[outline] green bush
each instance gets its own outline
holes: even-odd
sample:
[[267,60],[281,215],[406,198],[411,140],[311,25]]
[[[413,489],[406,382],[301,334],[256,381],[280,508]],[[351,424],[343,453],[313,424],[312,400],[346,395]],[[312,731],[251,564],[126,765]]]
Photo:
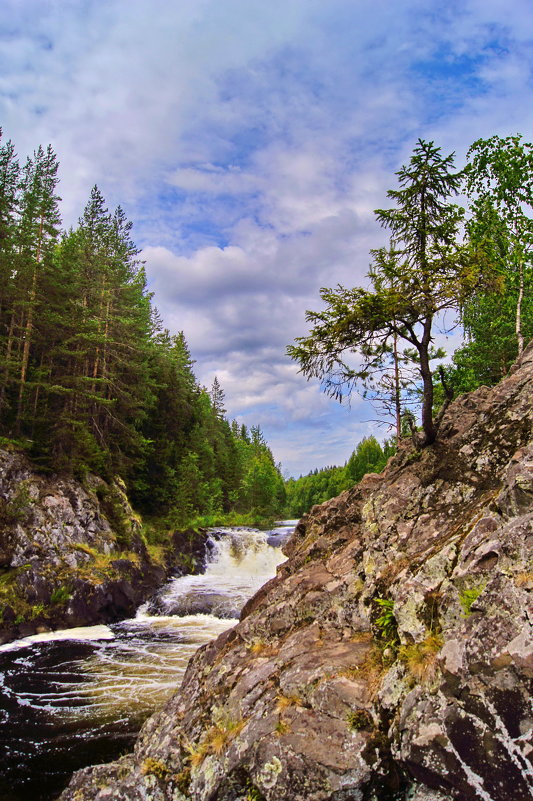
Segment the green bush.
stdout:
[[396,620],[394,614],[394,602],[392,599],[378,598],[373,598],[374,602],[381,608],[381,614],[374,620],[375,624],[379,631],[381,639],[390,647],[396,646],[399,640]]

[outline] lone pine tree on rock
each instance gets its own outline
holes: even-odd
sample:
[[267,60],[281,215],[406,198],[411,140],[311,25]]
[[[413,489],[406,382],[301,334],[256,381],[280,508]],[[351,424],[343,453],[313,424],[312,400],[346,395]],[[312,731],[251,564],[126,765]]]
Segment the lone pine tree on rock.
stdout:
[[[417,443],[423,447],[435,441],[441,416],[434,417],[434,386],[430,361],[434,354],[433,335],[435,320],[448,309],[458,310],[480,283],[490,284],[490,268],[478,258],[472,248],[458,244],[457,238],[464,210],[449,200],[459,191],[462,175],[454,170],[454,153],[444,157],[433,142],[418,141],[408,165],[398,170],[399,188],[388,192],[388,197],[397,202],[394,208],[376,211],[377,220],[391,231],[391,246],[374,251],[374,263],[369,273],[371,289],[357,287],[348,289],[340,285],[333,289],[321,289],[321,296],[327,307],[321,312],[307,311],[306,318],[312,325],[309,336],[297,338],[296,344],[288,347],[288,354],[299,363],[301,371],[309,378],[319,378],[325,391],[340,400],[357,388],[371,389],[376,371],[385,371],[389,365],[394,343],[402,339],[408,347],[421,384],[423,438]],[[451,398],[452,392],[445,384],[446,406]]]

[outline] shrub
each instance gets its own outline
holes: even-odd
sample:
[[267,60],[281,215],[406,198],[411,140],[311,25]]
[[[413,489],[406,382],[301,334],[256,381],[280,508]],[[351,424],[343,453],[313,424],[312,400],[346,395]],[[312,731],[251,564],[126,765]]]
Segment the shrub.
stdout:
[[349,712],[346,719],[349,727],[352,731],[358,731],[372,726],[372,719],[369,712],[363,709],[359,709]]
[[50,599],[50,603],[59,605],[64,604],[71,598],[71,594],[69,590],[66,586],[60,586],[55,589],[51,594]]

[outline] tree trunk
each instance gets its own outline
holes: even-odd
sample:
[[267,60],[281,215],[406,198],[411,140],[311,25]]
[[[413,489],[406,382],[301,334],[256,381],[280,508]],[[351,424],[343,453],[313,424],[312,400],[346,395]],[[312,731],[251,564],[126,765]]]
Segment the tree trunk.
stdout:
[[4,373],[4,377],[1,389],[0,390],[0,411],[3,407],[5,402],[5,394],[11,371],[10,366],[11,356],[13,343],[15,324],[15,310],[13,309],[11,316],[6,349]]
[[518,356],[520,356],[524,349],[524,339],[522,327],[522,307],[524,295],[524,269],[523,260],[520,260],[519,265],[519,289],[516,312],[516,326],[515,326],[518,348]]
[[424,330],[423,335],[418,347],[420,362],[420,369],[423,385],[422,418],[422,426],[424,434],[423,447],[432,444],[436,438],[436,431],[433,419],[433,382],[429,359],[429,349],[431,338],[431,331],[432,319],[428,318],[424,323]]
[[394,400],[396,424],[396,441],[397,447],[399,447],[401,436],[401,409],[400,386],[400,378],[397,345],[397,335],[394,334],[393,346],[394,366]]

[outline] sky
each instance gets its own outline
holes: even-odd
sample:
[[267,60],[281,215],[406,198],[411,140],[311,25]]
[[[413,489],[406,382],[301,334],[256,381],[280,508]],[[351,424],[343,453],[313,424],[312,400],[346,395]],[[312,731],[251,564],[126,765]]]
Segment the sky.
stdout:
[[[454,150],[458,168],[475,139],[522,133],[527,142],[533,138],[533,5],[528,0],[271,0],[67,0],[2,0],[0,27],[0,125],[23,159],[41,144],[51,143],[59,158],[64,226],[75,225],[95,183],[112,209],[120,204],[134,224],[133,237],[145,259],[149,288],[166,327],[186,334],[198,380],[209,388],[216,375],[224,390],[228,417],[259,426],[287,475],[297,476],[327,465],[344,463],[363,436],[389,434],[373,407],[357,395],[343,406],[323,395],[316,379],[308,382],[285,353],[286,346],[307,333],[305,310],[320,308],[319,287],[365,285],[371,248],[387,245],[387,233],[376,221],[373,209],[391,207],[385,193],[396,186],[395,172],[408,161],[418,138],[434,141],[446,155]],[[443,341],[451,352],[460,342],[457,332]]]

